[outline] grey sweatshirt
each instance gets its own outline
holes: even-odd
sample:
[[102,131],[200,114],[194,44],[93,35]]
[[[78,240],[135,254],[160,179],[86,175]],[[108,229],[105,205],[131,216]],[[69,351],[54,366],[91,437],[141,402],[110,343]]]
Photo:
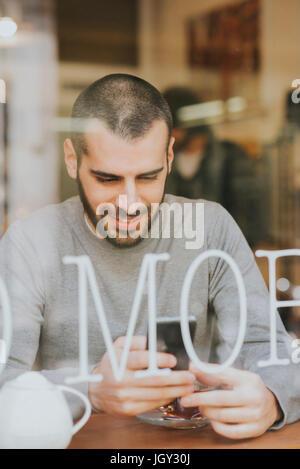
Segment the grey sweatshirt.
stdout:
[[[80,198],[76,197],[57,205],[48,206],[19,221],[12,224],[0,241],[0,275],[7,287],[10,298],[13,317],[13,339],[8,363],[0,378],[0,384],[30,369],[39,369],[50,381],[63,384],[65,377],[78,375],[79,342],[78,325],[78,273],[76,265],[64,265],[61,259],[65,256],[88,255],[93,265],[97,281],[113,339],[126,334],[132,304],[143,257],[148,253],[170,253],[170,261],[157,263],[157,316],[179,316],[180,296],[184,277],[192,261],[202,252],[208,249],[219,249],[230,254],[237,264],[244,279],[247,296],[247,328],[244,342],[235,366],[258,373],[266,385],[276,396],[285,415],[276,428],[300,418],[300,387],[297,383],[298,366],[292,364],[285,366],[257,367],[258,360],[267,359],[270,354],[269,300],[268,291],[255,261],[254,256],[236,223],[225,209],[217,203],[204,201],[205,227],[204,246],[200,249],[185,249],[186,239],[169,238],[145,239],[134,247],[121,249],[95,236],[86,223]],[[189,304],[189,313],[197,318],[195,348],[200,359],[222,362],[229,356],[236,340],[239,322],[239,300],[237,286],[231,268],[221,259],[212,256],[200,265],[193,279]],[[98,363],[105,352],[104,342],[92,296],[89,289],[88,300],[88,320],[89,364],[91,369]],[[278,315],[277,322],[278,357],[291,358],[290,339]],[[147,298],[145,294],[142,301],[135,334],[147,334]],[[74,398],[70,402],[74,418],[81,413],[81,403]],[[167,195],[164,201],[181,203],[195,201]],[[88,383],[73,386],[87,394]]]

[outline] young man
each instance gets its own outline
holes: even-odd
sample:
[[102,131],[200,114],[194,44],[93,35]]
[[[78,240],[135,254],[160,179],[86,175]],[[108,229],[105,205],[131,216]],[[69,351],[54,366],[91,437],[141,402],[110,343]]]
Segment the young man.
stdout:
[[[172,371],[170,375],[136,378],[134,371],[148,367],[148,353],[146,349],[147,300],[143,298],[123,382],[115,381],[106,351],[92,295],[88,297],[88,327],[90,372],[103,374],[103,382],[80,386],[89,396],[94,409],[118,415],[134,415],[159,407],[181,396],[183,406],[199,406],[202,413],[210,418],[215,431],[230,438],[255,437],[270,428],[277,428],[300,417],[299,391],[293,383],[295,365],[259,368],[256,361],[270,357],[268,293],[251,251],[238,227],[226,210],[216,203],[204,201],[204,243],[197,249],[186,249],[185,237],[151,237],[150,233],[158,213],[149,209],[162,203],[196,204],[201,202],[166,195],[164,191],[167,176],[171,170],[173,158],[172,118],[167,104],[158,91],[144,80],[130,75],[114,74],[98,80],[81,93],[73,107],[73,132],[64,145],[66,167],[70,177],[77,180],[80,195],[61,204],[46,207],[10,227],[0,243],[1,276],[8,287],[14,322],[14,336],[7,367],[1,377],[2,382],[35,366],[49,379],[57,383],[78,373],[78,274],[76,265],[63,265],[62,257],[87,255],[91,260],[117,354],[121,355],[142,260],[147,253],[170,253],[170,261],[157,264],[157,316],[179,315],[180,293],[185,274],[192,261],[206,249],[219,249],[231,255],[240,268],[245,284],[248,303],[248,322],[244,343],[235,366],[214,375],[203,373],[193,367],[185,371]],[[195,346],[201,359],[207,362],[211,357],[224,362],[235,343],[239,321],[239,301],[235,279],[229,267],[222,259],[210,258],[202,263],[194,277],[190,298],[190,311],[197,319]],[[288,337],[278,317],[277,328],[277,348],[280,358],[289,357]],[[193,393],[195,376],[202,382],[222,386],[221,390]],[[166,353],[157,353],[158,367],[175,367],[176,358]],[[98,224],[105,219],[106,236],[103,240],[98,232]],[[98,210],[102,205],[109,207],[107,214]]]

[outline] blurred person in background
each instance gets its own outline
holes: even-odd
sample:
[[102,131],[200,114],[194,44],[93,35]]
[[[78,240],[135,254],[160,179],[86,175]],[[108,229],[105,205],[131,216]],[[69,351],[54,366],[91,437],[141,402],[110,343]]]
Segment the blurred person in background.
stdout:
[[174,124],[173,135],[175,139],[174,149],[175,163],[172,171],[167,180],[166,187],[166,192],[179,196],[195,199],[202,198],[217,202],[224,206],[238,223],[251,247],[255,245],[261,237],[260,228],[261,213],[260,206],[260,193],[253,163],[241,146],[229,140],[218,140],[210,125],[200,125],[188,127],[182,125],[178,116],[178,112],[180,108],[200,103],[198,96],[192,89],[185,87],[169,87],[163,94],[171,109]]

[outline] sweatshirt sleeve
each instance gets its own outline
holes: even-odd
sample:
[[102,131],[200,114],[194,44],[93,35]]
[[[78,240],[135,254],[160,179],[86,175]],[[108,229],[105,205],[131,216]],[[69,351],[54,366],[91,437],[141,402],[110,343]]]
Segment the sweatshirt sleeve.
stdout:
[[[44,320],[44,307],[46,295],[44,284],[44,278],[36,250],[30,240],[23,233],[19,222],[15,222],[7,231],[0,241],[0,276],[4,283],[9,296],[13,327],[12,341],[7,363],[0,377],[0,386],[10,380],[27,371],[34,369],[39,347],[40,335]],[[77,375],[79,371],[75,368],[59,368],[61,369],[39,371],[48,379],[55,384],[63,384],[66,377]],[[73,418],[77,419],[82,414],[83,404],[80,399],[68,393],[65,396],[71,408]],[[82,383],[72,386],[88,396],[88,383]],[[3,337],[3,323],[2,306],[0,300],[0,337]]]
[[[243,345],[234,366],[254,372],[260,375],[265,384],[275,395],[281,407],[284,417],[270,429],[277,429],[288,423],[292,423],[300,418],[300,394],[299,365],[293,363],[291,359],[292,351],[292,339],[285,329],[277,311],[277,332],[276,337],[278,358],[284,358],[289,360],[289,364],[258,367],[258,361],[268,359],[270,355],[270,326],[269,293],[251,250],[238,226],[229,213],[220,204],[214,204],[217,213],[214,217],[216,222],[208,234],[208,248],[221,250],[227,252],[237,264],[242,275],[245,286],[247,301],[247,326]],[[209,261],[209,302],[216,315],[216,349],[217,361],[222,362],[228,358],[235,344],[240,318],[240,308],[237,284],[231,268],[223,259],[212,257]]]

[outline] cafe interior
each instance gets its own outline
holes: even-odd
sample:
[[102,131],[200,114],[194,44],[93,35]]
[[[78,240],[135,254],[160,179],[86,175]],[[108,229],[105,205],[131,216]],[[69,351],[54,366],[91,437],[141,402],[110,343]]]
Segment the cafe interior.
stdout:
[[[61,202],[77,194],[77,185],[68,175],[64,164],[63,143],[69,134],[72,105],[81,91],[92,82],[110,73],[127,73],[144,78],[162,92],[171,108],[174,122],[174,135],[178,143],[175,153],[175,169],[166,188],[175,195],[193,198],[203,198],[221,203],[231,214],[242,230],[254,254],[259,249],[275,250],[300,249],[300,30],[299,26],[300,0],[147,0],[0,0],[0,238],[12,223],[49,204]],[[277,299],[283,301],[300,300],[300,256],[278,258],[276,265],[276,281]],[[300,306],[282,306],[278,311],[288,331],[293,337],[300,337]],[[256,261],[268,286],[269,271],[267,258],[257,257]],[[220,182],[217,191],[205,181],[215,179]],[[216,164],[203,164],[205,160]]]

